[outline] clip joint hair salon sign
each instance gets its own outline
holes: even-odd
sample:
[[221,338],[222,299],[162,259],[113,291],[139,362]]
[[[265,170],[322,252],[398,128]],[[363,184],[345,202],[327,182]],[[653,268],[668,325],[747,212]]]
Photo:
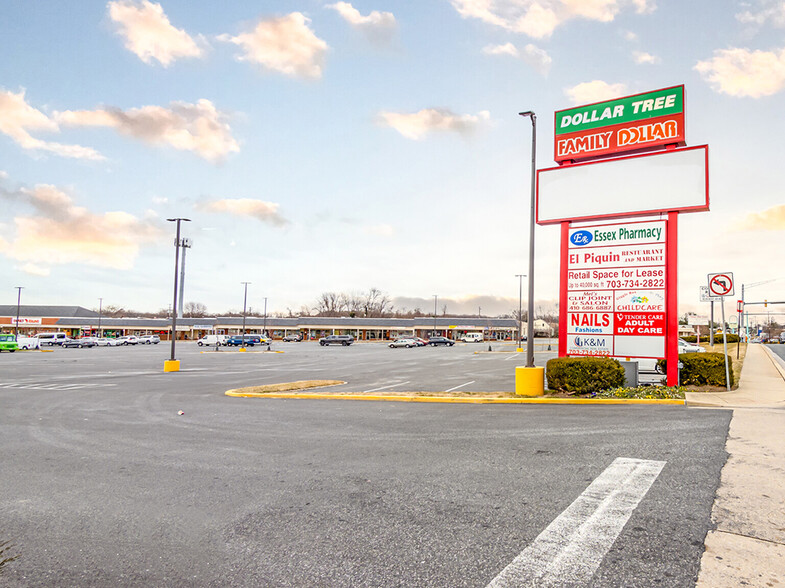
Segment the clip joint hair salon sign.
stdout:
[[568,233],[567,256],[567,355],[664,358],[665,353],[666,319],[666,221],[656,221],[597,225],[570,229]]

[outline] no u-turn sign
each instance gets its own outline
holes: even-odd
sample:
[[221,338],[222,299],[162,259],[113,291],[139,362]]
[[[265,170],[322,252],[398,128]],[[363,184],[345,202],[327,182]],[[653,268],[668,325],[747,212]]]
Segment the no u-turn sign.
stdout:
[[724,272],[720,273],[708,274],[708,286],[710,296],[721,297],[730,296],[734,296],[734,287],[733,272]]

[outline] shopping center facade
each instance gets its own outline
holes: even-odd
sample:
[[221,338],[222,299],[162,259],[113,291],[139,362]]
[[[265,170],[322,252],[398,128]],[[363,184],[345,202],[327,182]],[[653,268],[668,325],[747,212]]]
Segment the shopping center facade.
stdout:
[[[458,340],[466,333],[482,333],[485,340],[516,340],[519,322],[510,318],[462,317],[371,318],[355,317],[318,317],[304,316],[288,318],[248,316],[227,317],[178,318],[176,322],[177,339],[197,339],[208,334],[240,334],[245,323],[245,333],[256,334],[266,333],[274,339],[280,339],[287,335],[300,334],[304,340],[313,340],[332,334],[349,334],[359,341],[383,341],[405,336],[427,337],[436,334]],[[29,335],[42,332],[62,331],[73,337],[92,335],[116,336],[157,334],[163,339],[170,339],[172,318],[121,318],[102,316],[97,312],[78,306],[38,306],[24,305],[19,307],[19,335]],[[0,305],[0,330],[13,333],[17,327],[17,305]],[[536,320],[535,335],[551,336],[554,330],[542,320]]]

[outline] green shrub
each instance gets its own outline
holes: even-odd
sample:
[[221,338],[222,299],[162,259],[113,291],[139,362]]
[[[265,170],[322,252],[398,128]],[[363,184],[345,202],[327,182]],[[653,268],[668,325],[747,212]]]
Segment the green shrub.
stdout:
[[546,366],[547,385],[550,390],[567,392],[571,394],[589,393],[623,386],[625,382],[625,374],[624,370],[618,361],[603,357],[563,357],[549,360]]
[[[727,334],[727,343],[735,343],[739,342],[739,336],[736,334]],[[697,336],[684,336],[680,338],[689,343],[697,343],[698,341]],[[715,333],[714,340],[715,338],[715,343],[722,343],[723,337],[721,333],[719,334]],[[708,343],[710,339],[709,340],[709,335],[701,335],[700,341],[704,343]]]
[[[684,367],[680,370],[680,384],[701,386],[705,385],[716,386],[726,386],[724,357],[722,353],[709,352],[705,353],[685,353],[678,356]],[[734,376],[732,366],[732,358],[728,355],[728,367],[731,381],[729,385],[734,386]],[[667,360],[658,360],[658,364],[664,373],[667,373]]]

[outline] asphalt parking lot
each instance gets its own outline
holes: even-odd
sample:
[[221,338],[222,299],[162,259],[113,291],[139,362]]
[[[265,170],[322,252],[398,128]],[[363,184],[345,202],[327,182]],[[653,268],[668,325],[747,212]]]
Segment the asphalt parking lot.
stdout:
[[[182,372],[162,373],[170,349],[165,344],[132,348],[56,349],[50,353],[3,354],[0,358],[0,438],[4,457],[0,488],[0,542],[10,540],[19,559],[6,567],[1,581],[12,586],[152,586],[486,586],[569,507],[620,457],[661,463],[662,469],[584,586],[693,586],[722,464],[730,411],[648,406],[593,407],[540,406],[415,405],[406,403],[228,398],[222,392],[238,386],[305,379],[341,379],[353,390],[445,390],[465,383],[464,389],[511,389],[513,367],[526,358],[513,353],[478,353],[478,344],[432,349],[390,349],[377,344],[324,348],[312,343],[273,344],[285,353],[209,352],[190,343],[177,346]],[[537,364],[547,360],[547,349],[537,355]]]

